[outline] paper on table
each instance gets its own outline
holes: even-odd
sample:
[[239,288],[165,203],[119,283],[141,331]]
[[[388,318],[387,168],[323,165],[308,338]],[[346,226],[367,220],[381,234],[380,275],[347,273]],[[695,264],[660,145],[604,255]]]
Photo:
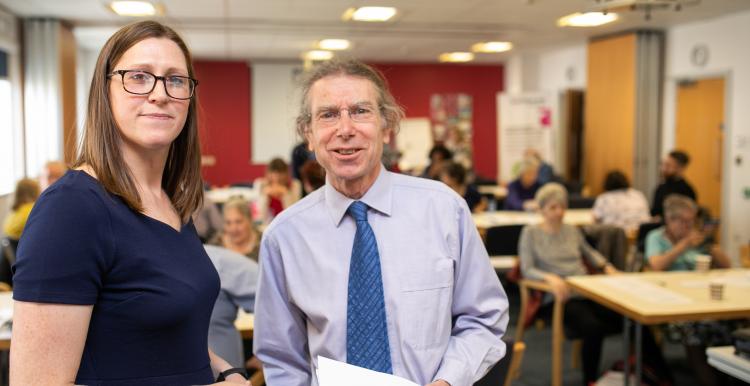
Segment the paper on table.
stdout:
[[674,304],[687,304],[693,302],[690,298],[668,289],[638,278],[627,277],[618,275],[611,275],[601,279],[603,283],[611,287],[640,298],[647,302],[665,304],[669,303]]
[[322,356],[318,356],[318,366],[316,371],[319,386],[350,386],[354,385],[359,386],[420,386],[415,383],[405,379],[389,374],[381,373],[346,363],[333,360]]

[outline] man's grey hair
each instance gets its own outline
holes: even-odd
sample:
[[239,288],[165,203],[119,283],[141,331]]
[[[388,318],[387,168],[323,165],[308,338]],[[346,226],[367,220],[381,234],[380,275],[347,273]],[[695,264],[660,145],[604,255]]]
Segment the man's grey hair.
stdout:
[[679,214],[682,210],[689,210],[695,213],[699,212],[698,211],[698,206],[694,200],[689,197],[683,195],[675,194],[671,194],[665,198],[663,203],[664,209],[664,214],[666,219],[672,218]]
[[326,77],[340,75],[359,77],[371,81],[374,86],[377,96],[377,107],[384,122],[383,129],[390,129],[396,134],[400,128],[400,122],[404,115],[404,110],[395,100],[388,88],[386,80],[380,72],[372,67],[355,59],[334,59],[319,64],[303,75],[300,83],[301,93],[301,100],[299,113],[296,119],[296,131],[303,138],[312,121],[312,116],[310,96],[310,91],[315,82]]
[[555,202],[559,203],[567,207],[568,200],[568,196],[566,188],[562,185],[554,182],[550,182],[542,186],[537,192],[535,196],[535,202],[536,200],[540,208],[544,208],[547,204]]

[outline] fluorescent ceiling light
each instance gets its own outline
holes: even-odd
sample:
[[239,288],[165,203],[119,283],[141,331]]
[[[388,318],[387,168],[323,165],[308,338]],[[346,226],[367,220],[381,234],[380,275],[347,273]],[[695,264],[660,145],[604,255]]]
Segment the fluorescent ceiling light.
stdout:
[[482,53],[495,53],[504,52],[513,49],[513,44],[509,42],[492,41],[490,42],[482,42],[472,45],[472,51]]
[[350,48],[351,44],[349,40],[343,39],[322,39],[318,44],[318,48],[324,50],[345,50]]
[[150,1],[114,1],[110,3],[110,8],[119,15],[124,16],[151,16],[155,15],[157,11],[155,6]]
[[397,12],[396,8],[392,7],[381,7],[367,6],[369,7],[350,8],[346,10],[342,16],[342,19],[346,20],[350,20],[372,22],[385,22],[392,18]]
[[569,26],[576,27],[594,27],[609,23],[617,20],[618,16],[616,13],[590,12],[584,13],[576,13],[565,16],[558,19],[557,25],[561,27]]
[[309,60],[320,61],[329,60],[333,58],[333,52],[329,51],[321,50],[312,50],[304,53],[302,58]]
[[450,53],[444,53],[439,56],[439,62],[468,62],[474,60],[474,54],[469,52],[452,52]]

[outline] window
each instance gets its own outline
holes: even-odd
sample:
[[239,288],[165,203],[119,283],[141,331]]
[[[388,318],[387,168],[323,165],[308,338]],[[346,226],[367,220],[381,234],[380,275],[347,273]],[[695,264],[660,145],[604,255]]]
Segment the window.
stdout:
[[16,152],[14,148],[15,141],[13,124],[14,108],[11,83],[9,77],[9,68],[8,54],[4,51],[0,49],[0,165],[4,165],[0,169],[0,195],[8,194],[14,191],[16,178],[15,171],[15,156]]

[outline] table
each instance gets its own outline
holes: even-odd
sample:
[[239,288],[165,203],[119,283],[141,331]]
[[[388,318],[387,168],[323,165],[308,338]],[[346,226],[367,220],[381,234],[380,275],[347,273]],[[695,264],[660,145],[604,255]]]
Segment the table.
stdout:
[[[235,321],[235,326],[238,330],[243,338],[252,338],[254,329],[254,314],[244,312],[242,309],[239,308],[237,318]],[[8,318],[12,318],[13,310],[12,292],[4,292],[0,294],[0,320],[4,321]],[[5,328],[0,328],[0,351],[7,350],[10,348],[11,340],[11,333],[9,329]]]
[[[527,225],[539,223],[543,220],[539,212],[513,211],[492,211],[472,215],[475,224],[480,232],[494,226],[509,225]],[[591,209],[567,209],[563,221],[564,223],[577,226],[594,224],[594,221]]]
[[[572,288],[586,297],[619,313],[624,316],[624,333],[625,374],[629,373],[629,345],[630,322],[635,324],[636,385],[641,383],[641,326],[668,322],[731,319],[750,316],[750,278],[750,269],[733,269],[712,270],[707,273],[689,271],[685,272],[659,272],[625,273],[617,275],[594,275],[569,277],[565,280]],[[711,300],[708,285],[711,280],[718,280],[725,283],[723,300]],[[625,386],[629,378],[625,377]]]
[[750,382],[750,360],[746,359],[735,354],[735,348],[732,346],[722,346],[720,347],[711,347],[706,350],[708,361],[709,364],[721,371],[745,382]]
[[258,193],[255,189],[248,187],[226,187],[224,188],[214,188],[206,192],[206,197],[217,204],[224,204],[231,198],[236,196],[241,197],[250,202],[257,201],[258,197]]
[[493,185],[478,185],[477,188],[478,192],[483,195],[491,195],[500,200],[504,199],[507,196],[508,192],[507,188],[505,186]]

